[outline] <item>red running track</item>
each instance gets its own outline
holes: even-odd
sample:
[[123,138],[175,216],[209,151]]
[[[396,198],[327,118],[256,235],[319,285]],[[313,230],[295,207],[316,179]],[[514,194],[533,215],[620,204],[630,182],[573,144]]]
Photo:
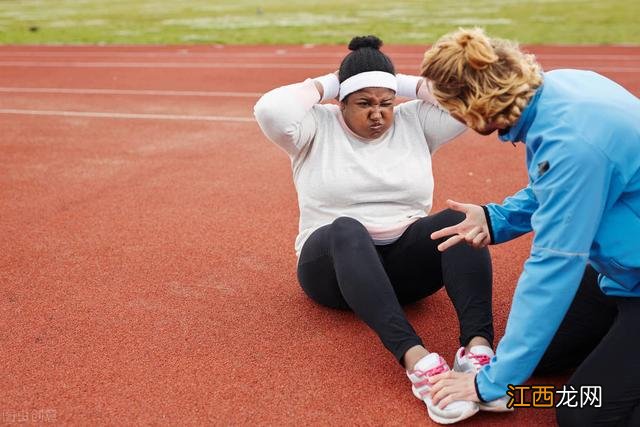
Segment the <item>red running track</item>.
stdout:
[[[84,47],[0,46],[0,197],[0,360],[0,420],[5,423],[31,421],[83,425],[93,424],[340,425],[430,425],[424,405],[412,397],[405,374],[368,329],[351,314],[318,307],[304,296],[295,279],[293,243],[297,227],[297,206],[287,156],[263,137],[252,118],[252,107],[260,93],[276,86],[335,70],[346,49],[323,46]],[[446,198],[479,203],[500,200],[525,184],[524,149],[467,133],[435,155],[435,210],[441,209]],[[531,47],[546,68],[572,67],[598,70],[639,94],[640,47]],[[443,291],[406,309],[409,317],[430,348],[452,361],[458,334],[454,311]],[[494,309],[497,334],[502,336],[512,293],[531,240],[526,237],[492,249],[495,275]],[[478,414],[467,425],[547,425],[555,422],[551,409],[520,409],[509,415]],[[424,48],[393,46],[386,49],[402,72],[415,74]],[[534,384],[562,384],[566,377],[533,378]]]

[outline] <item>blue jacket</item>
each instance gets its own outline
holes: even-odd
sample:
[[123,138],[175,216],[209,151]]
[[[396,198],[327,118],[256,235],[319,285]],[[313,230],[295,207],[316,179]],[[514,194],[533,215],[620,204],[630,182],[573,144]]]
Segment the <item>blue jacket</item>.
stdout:
[[500,133],[500,140],[526,143],[529,185],[503,202],[486,206],[493,243],[505,242],[531,230],[535,233],[530,255],[517,284],[505,334],[498,347],[492,363],[481,370],[475,380],[482,400],[491,400],[505,395],[508,384],[521,384],[529,378],[552,339],[574,297],[588,261],[600,274],[599,285],[605,294],[615,296],[640,297],[640,100],[614,82],[593,72],[574,70],[555,70],[544,74],[544,81],[514,126]]

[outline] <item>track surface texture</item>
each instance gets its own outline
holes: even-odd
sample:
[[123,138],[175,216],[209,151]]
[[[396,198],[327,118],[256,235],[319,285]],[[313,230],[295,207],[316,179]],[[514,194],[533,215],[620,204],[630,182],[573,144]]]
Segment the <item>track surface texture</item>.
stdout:
[[[80,425],[431,425],[424,405],[412,396],[407,377],[371,331],[351,313],[321,308],[306,298],[296,281],[293,243],[297,230],[297,203],[286,153],[267,141],[252,118],[252,108],[259,95],[272,88],[336,70],[347,48],[322,46],[83,47],[5,46],[0,48],[0,361],[0,420],[4,423],[35,422]],[[478,203],[500,200],[525,185],[524,149],[468,132],[436,153],[433,164],[436,183],[434,211],[442,209],[447,198]],[[640,94],[640,47],[533,47],[544,68],[588,68],[602,73]],[[431,351],[437,351],[451,363],[457,346],[458,326],[452,306],[443,290],[405,311]],[[491,249],[494,263],[494,311],[497,336],[502,336],[514,288],[531,241],[527,236]],[[508,415],[479,413],[463,425],[554,425],[553,409],[519,409]],[[416,74],[424,46],[389,46],[384,49],[394,60],[399,72]],[[533,378],[535,384],[562,384],[566,377]]]

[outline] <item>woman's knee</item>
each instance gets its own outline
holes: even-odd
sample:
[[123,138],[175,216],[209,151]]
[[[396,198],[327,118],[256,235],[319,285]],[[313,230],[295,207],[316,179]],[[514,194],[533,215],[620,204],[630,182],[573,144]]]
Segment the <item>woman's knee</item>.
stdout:
[[335,231],[346,232],[361,233],[362,231],[366,232],[366,229],[362,223],[354,218],[342,216],[335,219],[332,223],[332,227]]
[[356,219],[348,217],[340,217],[335,219],[331,225],[331,238],[333,243],[341,246],[347,244],[351,246],[356,246],[365,243],[371,243],[372,241],[370,236],[365,226]]

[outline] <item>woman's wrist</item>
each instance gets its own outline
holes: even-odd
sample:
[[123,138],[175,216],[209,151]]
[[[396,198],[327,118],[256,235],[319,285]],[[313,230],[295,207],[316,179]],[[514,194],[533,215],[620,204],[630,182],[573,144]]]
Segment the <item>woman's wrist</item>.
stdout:
[[320,102],[334,99],[338,96],[340,85],[337,77],[335,73],[330,73],[328,74],[314,78],[314,82],[319,83],[322,87],[323,92],[321,94]]
[[482,397],[480,393],[477,381],[477,375],[475,375],[474,378],[474,386],[476,393],[477,396],[480,402],[486,403],[486,402]]
[[492,227],[490,215],[488,207],[485,205],[481,205],[483,212],[485,216],[485,220],[487,225],[488,230],[490,239],[490,244],[494,244],[495,242],[494,232]]
[[417,99],[418,87],[423,78],[416,76],[401,74],[396,74],[397,84],[398,89],[396,95],[402,97],[413,99]]

